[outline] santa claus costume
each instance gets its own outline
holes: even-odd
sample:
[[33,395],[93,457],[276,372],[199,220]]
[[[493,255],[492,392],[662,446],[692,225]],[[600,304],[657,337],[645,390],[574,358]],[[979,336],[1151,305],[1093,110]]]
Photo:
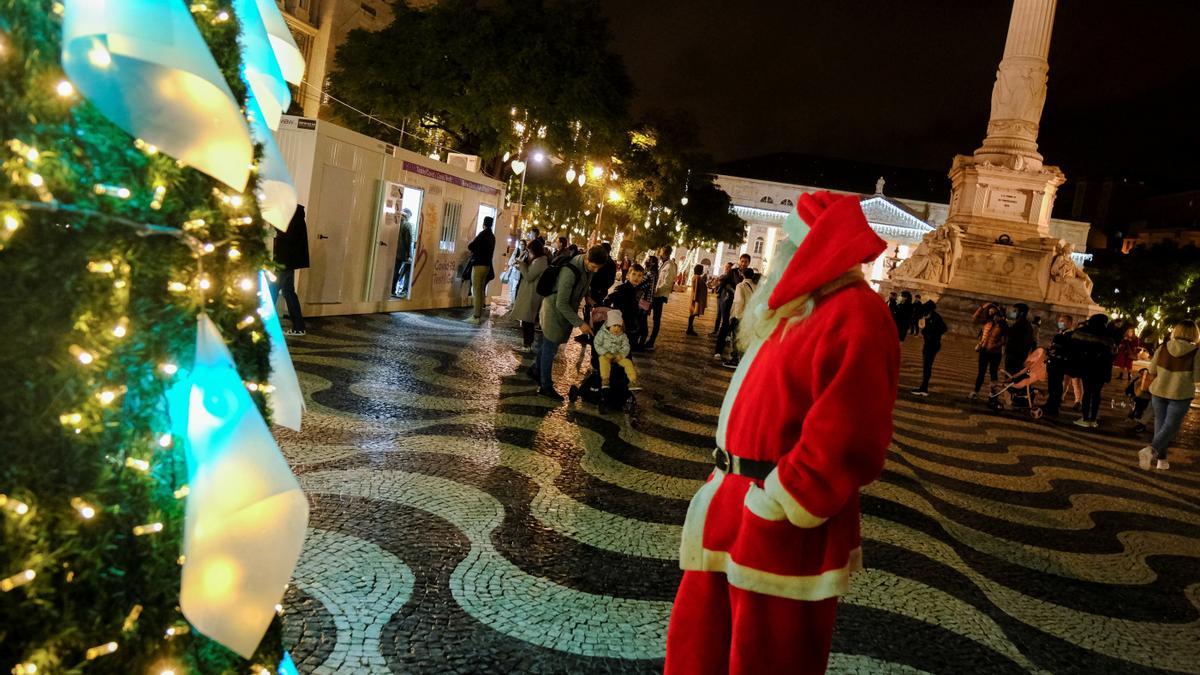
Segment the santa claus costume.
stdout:
[[822,193],[802,195],[784,225],[795,254],[772,265],[777,271],[760,286],[744,324],[750,343],[723,402],[717,433],[716,467],[688,508],[681,548],[682,579],[671,618],[667,641],[666,673],[765,673],[770,675],[825,672],[830,648],[838,596],[847,591],[851,573],[861,568],[859,490],[880,475],[892,435],[892,411],[897,392],[899,360],[897,329],[884,302],[864,281],[860,266],[878,257],[887,246],[869,227],[857,197]]

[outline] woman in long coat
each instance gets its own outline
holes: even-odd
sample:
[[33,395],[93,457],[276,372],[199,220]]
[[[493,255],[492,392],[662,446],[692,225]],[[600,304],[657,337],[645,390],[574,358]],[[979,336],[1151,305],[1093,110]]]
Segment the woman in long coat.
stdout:
[[535,239],[529,243],[526,255],[517,264],[521,280],[511,315],[513,319],[519,321],[522,329],[523,346],[526,351],[532,351],[534,339],[534,328],[539,316],[543,297],[536,292],[537,281],[549,265],[544,244],[540,239]]
[[706,278],[703,265],[697,264],[694,269],[692,281],[692,297],[688,327],[686,333],[688,335],[698,335],[694,329],[694,321],[698,316],[702,316],[705,312],[707,303],[708,289],[706,283]]

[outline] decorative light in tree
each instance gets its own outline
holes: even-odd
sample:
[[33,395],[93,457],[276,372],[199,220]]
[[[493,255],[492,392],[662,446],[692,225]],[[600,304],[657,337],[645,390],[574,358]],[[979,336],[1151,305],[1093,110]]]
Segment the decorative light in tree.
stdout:
[[305,409],[302,391],[291,359],[265,274],[260,272],[259,284],[260,306],[258,311],[271,342],[270,361],[271,365],[270,386],[268,397],[273,415],[273,422],[296,431],[300,431],[302,415]]
[[594,165],[591,170],[591,177],[596,180],[601,179],[604,175],[605,171],[604,168],[598,165]]
[[546,159],[545,154],[541,151],[536,151],[532,154],[531,159],[536,163],[541,163]]
[[73,85],[109,119],[130,134],[154,144],[172,156],[241,191],[245,186],[253,153],[249,129],[232,94],[185,4],[158,0],[123,0],[119,3],[84,0],[64,0],[62,65]]
[[571,183],[575,182],[577,173],[573,165],[566,171],[566,182]]
[[244,385],[212,319],[202,315],[197,326],[196,354],[192,371],[168,395],[176,436],[186,437],[190,495],[187,500],[184,539],[184,562],[180,600],[183,613],[196,629],[246,658],[250,658],[274,616],[274,606],[280,602],[300,552],[307,523],[308,503]]
[[581,171],[577,178],[578,185],[582,188],[585,184],[586,180],[585,173]]
[[515,175],[521,175],[524,171],[526,167],[526,163],[518,159],[513,159],[511,163],[511,167]]

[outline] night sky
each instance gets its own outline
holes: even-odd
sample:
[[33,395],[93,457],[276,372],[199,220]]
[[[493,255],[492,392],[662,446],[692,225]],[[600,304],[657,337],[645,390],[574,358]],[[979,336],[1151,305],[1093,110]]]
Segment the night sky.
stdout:
[[[635,110],[680,108],[694,114],[707,147],[721,162],[783,151],[947,171],[954,153],[970,154],[981,143],[986,126],[995,71],[1002,55],[1011,3],[1007,0],[688,0],[602,0],[616,43],[637,89]],[[1200,81],[1200,2],[1189,0],[1059,0],[1051,46],[1049,91],[1039,143],[1047,162],[1060,165],[1071,175],[1114,173],[1200,181],[1200,98],[1194,92]]]

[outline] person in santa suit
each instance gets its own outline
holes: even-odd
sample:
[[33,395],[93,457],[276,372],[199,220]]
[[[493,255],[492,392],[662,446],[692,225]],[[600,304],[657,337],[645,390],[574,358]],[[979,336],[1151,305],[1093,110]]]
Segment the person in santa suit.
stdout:
[[715,468],[688,508],[681,545],[682,579],[669,624],[665,670],[668,675],[706,673],[824,673],[831,645],[838,596],[847,593],[851,573],[861,568],[859,490],[881,474],[893,430],[892,411],[897,393],[900,356],[897,329],[885,303],[864,280],[860,267],[885,252],[886,244],[869,227],[857,197],[820,192],[802,195],[783,226],[789,238],[753,297],[739,330],[746,350],[723,401],[716,437]]

